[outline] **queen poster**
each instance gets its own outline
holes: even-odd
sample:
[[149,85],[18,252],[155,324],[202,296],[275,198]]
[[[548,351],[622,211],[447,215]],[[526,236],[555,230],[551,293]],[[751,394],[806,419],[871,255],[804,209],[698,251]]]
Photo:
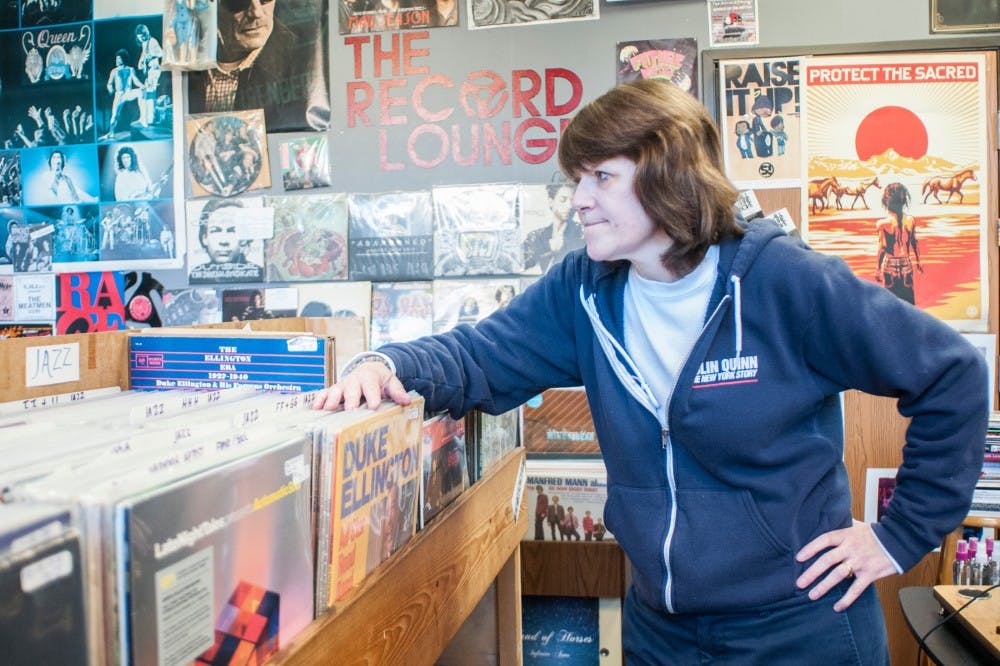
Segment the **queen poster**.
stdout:
[[961,331],[986,331],[987,322],[987,267],[988,179],[988,165],[985,55],[957,53],[809,58],[804,64],[802,217],[806,240],[814,249],[842,257],[859,277],[875,282]]

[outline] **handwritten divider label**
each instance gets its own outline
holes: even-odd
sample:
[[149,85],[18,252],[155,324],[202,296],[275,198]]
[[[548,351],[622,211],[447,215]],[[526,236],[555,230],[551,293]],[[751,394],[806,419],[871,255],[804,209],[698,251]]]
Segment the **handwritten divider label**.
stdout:
[[54,345],[30,347],[25,349],[25,383],[27,387],[44,386],[76,381],[80,381],[80,347],[78,342]]

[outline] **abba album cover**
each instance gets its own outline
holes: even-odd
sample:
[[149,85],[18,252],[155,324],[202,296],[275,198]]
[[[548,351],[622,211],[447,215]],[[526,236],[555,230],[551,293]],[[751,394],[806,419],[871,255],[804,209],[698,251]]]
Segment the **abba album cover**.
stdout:
[[117,534],[127,536],[122,546],[126,557],[119,562],[122,589],[128,590],[128,596],[119,600],[130,634],[124,642],[131,647],[131,663],[184,664],[199,659],[210,664],[217,655],[236,653],[250,663],[262,663],[313,620],[312,441],[299,434],[278,445],[120,502],[116,512]]
[[430,191],[348,194],[349,210],[349,271],[351,280],[430,280],[433,275],[434,217]]
[[294,196],[269,196],[265,198],[265,205],[274,209],[274,230],[272,238],[265,240],[266,281],[286,282],[344,280],[348,278],[348,208],[346,194],[307,194]]
[[474,275],[520,274],[523,264],[518,211],[519,187],[515,184],[487,184],[471,186],[437,186],[432,189],[434,208],[434,277]]

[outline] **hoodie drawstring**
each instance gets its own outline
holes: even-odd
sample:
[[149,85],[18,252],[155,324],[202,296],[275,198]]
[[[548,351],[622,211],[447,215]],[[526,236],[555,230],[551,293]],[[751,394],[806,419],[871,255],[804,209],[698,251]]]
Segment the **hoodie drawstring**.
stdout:
[[734,316],[735,338],[735,355],[737,359],[741,356],[743,335],[742,326],[741,280],[739,276],[734,275],[730,277],[734,287]]

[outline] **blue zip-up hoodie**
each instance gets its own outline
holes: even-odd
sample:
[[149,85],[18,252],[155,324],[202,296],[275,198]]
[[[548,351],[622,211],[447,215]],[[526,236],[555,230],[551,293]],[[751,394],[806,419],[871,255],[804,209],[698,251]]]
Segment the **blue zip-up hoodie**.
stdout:
[[477,407],[494,414],[509,410],[548,387],[585,385],[608,475],[609,491],[604,520],[630,559],[635,588],[647,604],[671,612],[718,612],[758,608],[805,594],[794,582],[810,563],[797,563],[795,553],[820,534],[852,524],[850,489],[843,458],[843,428],[840,393],[848,388],[898,399],[899,412],[910,419],[893,501],[874,530],[883,547],[904,570],[912,567],[965,517],[982,462],[988,413],[986,364],[981,355],[956,332],[877,285],[856,278],[842,259],[813,252],[766,219],[747,223],[745,237],[721,242],[718,273],[703,329],[677,379],[665,424],[658,420],[649,389],[625,352],[623,293],[629,265],[593,262],[581,251],[571,254],[504,308],[474,326],[460,326],[447,333],[378,349],[393,359],[403,385],[423,394],[430,409],[448,409],[455,417]]

